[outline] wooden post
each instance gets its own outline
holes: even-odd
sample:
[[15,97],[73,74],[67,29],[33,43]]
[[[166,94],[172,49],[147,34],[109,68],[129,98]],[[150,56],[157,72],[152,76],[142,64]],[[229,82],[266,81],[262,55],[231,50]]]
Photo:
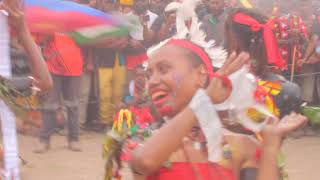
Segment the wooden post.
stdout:
[[293,82],[295,73],[296,59],[297,50],[297,46],[295,45],[294,44],[293,55],[292,63],[291,70],[291,74],[290,81]]

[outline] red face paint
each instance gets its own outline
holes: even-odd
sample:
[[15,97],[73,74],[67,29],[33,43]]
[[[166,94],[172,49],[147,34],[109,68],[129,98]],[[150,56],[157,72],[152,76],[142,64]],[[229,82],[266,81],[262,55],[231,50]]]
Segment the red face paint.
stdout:
[[167,105],[163,107],[159,109],[158,108],[158,113],[162,116],[169,116],[171,113],[172,115],[172,113],[174,109],[172,105]]

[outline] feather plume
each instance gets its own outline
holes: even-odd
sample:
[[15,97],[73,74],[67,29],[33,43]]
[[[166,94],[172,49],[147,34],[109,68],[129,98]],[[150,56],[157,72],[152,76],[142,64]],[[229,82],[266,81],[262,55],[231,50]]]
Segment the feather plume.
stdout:
[[177,11],[176,22],[177,35],[175,37],[179,39],[184,39],[188,35],[189,31],[188,27],[186,26],[185,22],[192,19],[192,17],[196,16],[195,12],[195,8],[198,2],[198,0],[184,0],[181,4]]
[[192,18],[192,22],[189,34],[190,38],[191,41],[204,49],[209,56],[212,61],[212,64],[214,67],[221,68],[225,61],[227,57],[227,53],[224,49],[224,48],[220,46],[216,46],[215,42],[214,40],[206,41],[206,36],[205,32],[201,29],[201,24],[198,19],[196,15]]
[[[215,41],[213,40],[206,42],[206,33],[201,29],[201,25],[202,25],[199,21],[195,12],[195,9],[200,0],[184,0],[181,4],[177,11],[176,26],[177,31],[176,35],[172,37],[174,39],[189,39],[190,41],[203,48],[209,56],[211,58],[213,66],[219,68],[223,65],[227,57],[227,53],[222,46],[216,46]],[[169,38],[150,48],[149,49],[147,54],[149,56],[154,52],[163,46],[171,39]],[[191,25],[189,29],[187,26],[186,21],[191,20]]]

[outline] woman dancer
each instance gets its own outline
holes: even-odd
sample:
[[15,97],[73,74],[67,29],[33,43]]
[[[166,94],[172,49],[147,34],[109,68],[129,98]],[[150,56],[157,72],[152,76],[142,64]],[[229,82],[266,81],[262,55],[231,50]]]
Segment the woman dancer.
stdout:
[[[151,55],[148,68],[148,83],[152,99],[158,110],[163,116],[168,118],[167,124],[161,128],[142,146],[137,149],[134,155],[131,163],[133,172],[137,175],[144,176],[149,176],[149,179],[204,179],[235,179],[232,172],[207,160],[214,161],[218,159],[214,154],[210,157],[212,149],[208,149],[201,147],[196,147],[197,142],[203,142],[203,137],[198,137],[194,135],[194,128],[198,123],[206,136],[206,139],[210,147],[210,138],[215,139],[214,130],[219,131],[218,125],[209,125],[216,123],[220,119],[211,119],[214,115],[214,104],[222,103],[229,95],[231,90],[226,76],[238,70],[248,59],[248,54],[242,53],[237,58],[235,53],[233,53],[222,68],[212,77],[212,65],[208,56],[203,49],[188,40],[178,39],[170,40],[163,46]],[[291,114],[283,119],[279,124],[270,125],[263,129],[262,134],[264,138],[263,146],[263,150],[258,177],[259,180],[268,179],[278,179],[278,173],[276,156],[280,148],[282,137],[305,122],[305,118],[295,114]],[[171,168],[161,168],[166,161],[171,162]]]
[[[251,72],[253,73],[259,78],[270,82],[270,83],[274,82],[281,83],[282,88],[279,93],[274,96],[270,93],[270,96],[273,100],[273,115],[282,117],[289,114],[300,106],[301,100],[301,93],[300,89],[296,84],[289,82],[284,78],[271,72],[266,65],[272,65],[278,69],[284,68],[285,64],[284,60],[281,58],[272,28],[273,30],[273,22],[268,20],[268,18],[260,14],[250,10],[239,8],[241,9],[234,9],[229,16],[226,22],[226,36],[228,52],[231,53],[235,51],[239,53],[243,51],[249,53],[251,61],[250,60]],[[259,152],[259,143],[237,134],[229,134],[224,137],[229,140],[231,146],[235,146],[240,152],[248,152],[242,154],[250,154],[248,157],[254,156],[254,154]],[[243,169],[240,172],[240,177],[254,177],[257,172],[258,163],[254,163],[254,159],[250,158],[246,163],[242,163],[238,158],[232,158],[231,163],[235,166],[239,167],[242,165]],[[245,143],[245,149],[240,147]],[[238,138],[242,139],[240,142]],[[282,169],[280,169],[282,174]]]

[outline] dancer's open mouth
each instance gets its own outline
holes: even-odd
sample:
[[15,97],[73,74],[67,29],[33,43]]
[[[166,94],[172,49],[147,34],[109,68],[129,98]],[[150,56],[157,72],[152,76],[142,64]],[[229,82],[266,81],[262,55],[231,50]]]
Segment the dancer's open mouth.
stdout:
[[152,91],[151,97],[153,102],[157,107],[161,106],[165,104],[169,97],[169,93],[163,90],[156,90]]

